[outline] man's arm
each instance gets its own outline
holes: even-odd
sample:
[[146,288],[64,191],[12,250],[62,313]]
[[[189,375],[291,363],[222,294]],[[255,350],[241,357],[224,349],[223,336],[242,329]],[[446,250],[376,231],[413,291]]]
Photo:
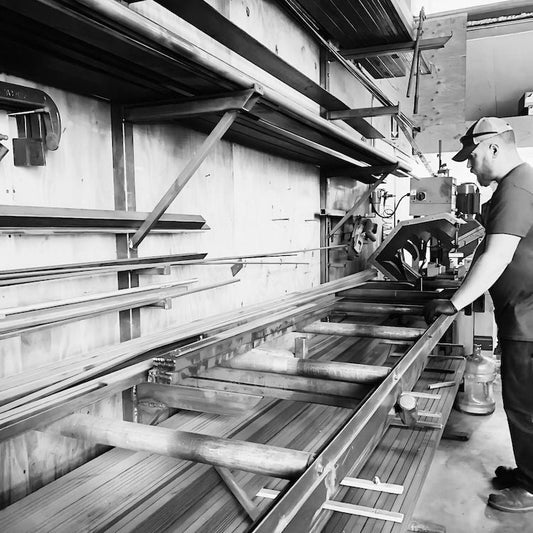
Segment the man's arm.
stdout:
[[451,299],[452,303],[458,311],[465,307],[487,291],[498,279],[511,261],[522,237],[506,234],[493,234],[486,236],[486,245],[484,251],[474,263],[471,267],[463,283],[459,288]]
[[462,284],[457,290],[450,300],[444,299],[436,299],[427,303],[424,310],[424,315],[427,323],[431,323],[441,314],[452,315],[474,301],[483,294],[496,282],[512,259],[522,237],[506,234],[493,234],[485,237],[485,250],[476,257]]

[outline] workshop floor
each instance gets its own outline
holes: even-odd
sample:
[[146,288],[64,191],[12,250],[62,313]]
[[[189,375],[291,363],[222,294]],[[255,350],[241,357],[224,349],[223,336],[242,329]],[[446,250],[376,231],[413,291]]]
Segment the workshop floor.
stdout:
[[445,527],[447,533],[533,533],[533,512],[523,513],[503,513],[486,506],[488,494],[494,491],[490,482],[495,468],[499,465],[510,465],[515,466],[510,442],[508,428],[501,400],[501,385],[499,378],[495,384],[496,410],[493,414],[486,416],[476,416],[460,413],[453,409],[447,428],[471,432],[470,440],[466,442],[442,440],[437,451],[414,514],[416,520],[422,522],[431,522]]

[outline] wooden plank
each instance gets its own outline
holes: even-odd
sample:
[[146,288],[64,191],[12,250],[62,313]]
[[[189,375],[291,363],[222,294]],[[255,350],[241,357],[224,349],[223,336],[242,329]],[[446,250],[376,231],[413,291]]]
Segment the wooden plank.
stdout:
[[363,516],[380,520],[384,520],[393,522],[402,523],[404,518],[404,515],[400,513],[396,513],[380,509],[376,509],[343,502],[329,500],[321,507],[327,510],[360,516]]
[[[382,520],[387,520],[395,522],[402,523],[404,516],[400,513],[393,513],[385,510],[372,508],[348,503],[338,501],[328,500],[323,504],[322,509],[337,512],[372,518]],[[279,495],[280,491],[262,488],[256,496],[270,499],[274,499]]]
[[404,490],[404,486],[388,483],[384,483],[380,482],[378,477],[375,481],[373,480],[363,479],[351,477],[345,477],[340,483],[341,486],[345,486],[349,487],[360,488],[367,490],[371,490],[381,492],[385,492],[393,494],[402,494]]

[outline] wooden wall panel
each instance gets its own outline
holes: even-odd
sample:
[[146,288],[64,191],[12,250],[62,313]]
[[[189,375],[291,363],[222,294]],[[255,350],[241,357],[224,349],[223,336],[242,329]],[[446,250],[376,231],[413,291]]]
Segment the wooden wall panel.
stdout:
[[[149,235],[139,248],[139,254],[170,253],[205,251],[212,257],[317,247],[319,240],[319,224],[315,214],[318,210],[318,170],[314,167],[272,156],[221,140],[170,207],[168,212],[197,213],[205,217],[210,230],[202,233],[173,235]],[[318,283],[318,251],[303,258],[312,264],[299,266],[248,265],[236,276],[241,280],[238,284],[176,299],[172,310],[142,309],[142,332],[161,329],[175,322],[191,320],[270,298]],[[136,181],[137,201],[139,210],[150,210],[187,161],[196,146],[204,139],[206,135],[175,125],[135,126]],[[168,279],[186,279],[196,276],[201,284],[231,279],[230,265],[215,266],[192,266],[174,267]],[[149,282],[148,277],[142,277],[141,284]]]
[[466,13],[459,15],[430,18],[424,24],[424,38],[429,38],[453,34],[445,47],[439,50],[429,51],[424,54],[428,61],[435,65],[432,74],[422,76],[420,86],[419,114],[414,118],[423,130],[415,138],[422,152],[433,153],[438,152],[438,141],[443,140],[443,151],[451,151],[456,149],[459,137],[465,132],[466,60]]
[[[62,136],[58,150],[46,153],[46,167],[14,167],[12,150],[0,164],[0,204],[109,209],[114,206],[112,171],[109,105],[104,102],[64,92],[52,87],[38,86],[30,81],[0,74],[0,80],[41,89],[48,93],[58,106],[62,121]],[[96,447],[30,431],[14,439],[0,443],[0,506],[14,501],[75,467],[99,452]],[[84,354],[93,348],[118,342],[118,323],[116,314],[109,314],[0,341],[0,378],[68,357]],[[115,258],[115,239],[113,235],[81,234],[75,235],[38,235],[0,234],[0,269],[4,269]],[[43,282],[17,287],[0,288],[0,308],[43,302],[116,289],[116,276],[107,276]],[[120,397],[109,399],[91,409],[94,413],[121,417]],[[5,143],[11,150],[11,138],[17,137],[16,122],[0,110],[1,131],[11,137]]]

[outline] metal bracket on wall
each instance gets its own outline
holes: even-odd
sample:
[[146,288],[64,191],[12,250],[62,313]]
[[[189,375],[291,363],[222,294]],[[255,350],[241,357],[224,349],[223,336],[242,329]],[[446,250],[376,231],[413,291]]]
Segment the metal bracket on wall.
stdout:
[[216,112],[223,112],[224,114],[215,127],[192,158],[178,176],[167,191],[130,240],[130,248],[136,248],[142,241],[164,213],[217,143],[243,111],[250,111],[263,93],[262,87],[255,84],[252,88],[222,96],[218,95],[210,98],[198,98],[170,105],[154,106],[133,109],[125,114],[125,119],[133,121],[147,121],[156,122],[171,119],[175,119]]
[[61,135],[61,120],[57,106],[47,93],[42,90],[0,81],[0,107],[10,112],[9,116],[16,117],[19,138],[13,138],[14,162],[15,166],[45,166],[45,147],[49,150],[57,150]]

